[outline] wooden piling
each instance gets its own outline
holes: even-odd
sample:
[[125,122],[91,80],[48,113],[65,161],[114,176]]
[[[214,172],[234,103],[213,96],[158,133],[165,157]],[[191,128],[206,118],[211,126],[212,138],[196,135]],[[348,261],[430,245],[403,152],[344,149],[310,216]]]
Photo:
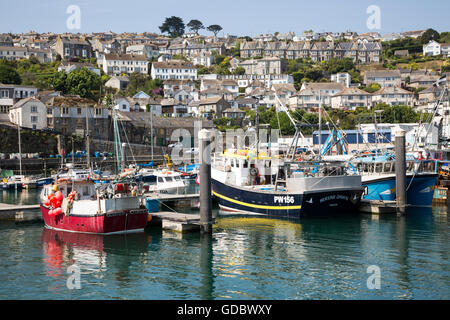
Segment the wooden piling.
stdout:
[[395,151],[396,159],[395,163],[396,183],[396,195],[397,215],[404,215],[406,212],[406,205],[407,201],[406,196],[406,162],[405,139],[405,130],[400,130],[396,132],[395,141]]
[[211,141],[211,132],[205,129],[201,129],[198,134],[199,141],[200,175],[200,229],[201,233],[212,233],[212,224],[213,222],[212,215],[211,182],[211,154],[209,146]]

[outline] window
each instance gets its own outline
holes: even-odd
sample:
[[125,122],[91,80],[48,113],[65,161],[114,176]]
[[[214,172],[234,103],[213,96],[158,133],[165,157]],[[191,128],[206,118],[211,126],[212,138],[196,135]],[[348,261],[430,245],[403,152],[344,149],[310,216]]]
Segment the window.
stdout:
[[80,115],[81,115],[81,110],[82,112],[81,108],[77,108],[77,114]]
[[47,108],[47,113],[48,115],[52,115],[52,108]]
[[31,106],[31,113],[37,113],[37,106]]
[[62,107],[62,114],[68,114],[69,112],[69,108],[67,107]]
[[31,116],[31,121],[32,123],[36,123],[38,121],[38,117],[36,116]]

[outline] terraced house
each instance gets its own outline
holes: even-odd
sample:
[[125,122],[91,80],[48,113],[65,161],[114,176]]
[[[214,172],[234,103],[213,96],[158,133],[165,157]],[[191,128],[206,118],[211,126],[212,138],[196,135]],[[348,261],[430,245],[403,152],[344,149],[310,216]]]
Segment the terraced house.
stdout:
[[371,105],[371,100],[372,96],[371,94],[357,88],[346,88],[335,95],[331,97],[331,104],[332,108],[349,109],[354,109],[357,107],[367,107]]
[[357,41],[336,43],[332,41],[320,42],[312,42],[308,41],[302,42],[284,42],[280,41],[276,42],[250,41],[245,41],[241,44],[240,53],[242,58],[259,57],[276,57],[286,59],[310,58],[314,61],[326,61],[335,58],[341,59],[346,58],[351,58],[354,62],[366,64],[369,63],[380,63],[382,54],[382,46],[380,42],[370,42],[366,40],[361,40]]
[[92,47],[90,43],[84,39],[74,39],[64,38],[58,35],[57,41],[55,46],[55,50],[63,59],[80,58],[89,59],[94,57]]
[[128,74],[128,75],[135,72],[144,74],[148,74],[148,61],[145,55],[123,54],[105,54],[103,60],[103,71],[108,74],[117,76],[123,73]]

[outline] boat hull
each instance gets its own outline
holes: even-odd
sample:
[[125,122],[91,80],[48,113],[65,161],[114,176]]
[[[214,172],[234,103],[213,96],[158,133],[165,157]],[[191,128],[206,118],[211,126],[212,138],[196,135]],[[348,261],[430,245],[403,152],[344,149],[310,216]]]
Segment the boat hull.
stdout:
[[212,178],[212,192],[222,210],[250,214],[259,214],[272,216],[287,217],[315,216],[339,214],[355,213],[358,209],[363,191],[363,187],[336,190],[318,191],[311,191],[303,193],[277,193],[265,192],[254,190],[249,190],[222,183]]
[[46,227],[57,230],[73,232],[100,234],[113,234],[135,232],[143,231],[147,223],[147,218],[148,214],[146,209],[125,210],[90,216],[80,215],[67,215],[61,214],[57,216],[49,216],[49,208],[41,204],[40,208]]
[[[407,175],[406,184],[407,188],[407,204],[413,206],[431,206],[434,192],[434,188],[437,182],[438,174],[421,174],[413,176],[414,175]],[[366,194],[362,197],[365,199],[371,200],[396,201],[396,194],[395,190],[396,186],[395,176],[383,177],[375,177],[373,179],[362,181],[362,186],[367,187]]]
[[55,181],[54,180],[53,178],[41,178],[43,179],[39,179],[36,181],[36,185],[37,187],[41,187],[45,185],[50,184]]

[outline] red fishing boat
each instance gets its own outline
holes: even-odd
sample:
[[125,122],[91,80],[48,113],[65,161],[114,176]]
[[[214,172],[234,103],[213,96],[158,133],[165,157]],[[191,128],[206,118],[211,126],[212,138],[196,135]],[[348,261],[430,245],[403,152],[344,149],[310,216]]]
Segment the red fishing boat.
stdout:
[[123,183],[104,185],[97,188],[94,182],[84,175],[78,180],[75,175],[71,177],[57,180],[54,184],[46,185],[41,192],[41,211],[46,227],[57,230],[73,232],[101,234],[111,234],[135,232],[143,231],[147,223],[148,214],[141,197],[137,195],[137,189],[130,190],[127,184]]

